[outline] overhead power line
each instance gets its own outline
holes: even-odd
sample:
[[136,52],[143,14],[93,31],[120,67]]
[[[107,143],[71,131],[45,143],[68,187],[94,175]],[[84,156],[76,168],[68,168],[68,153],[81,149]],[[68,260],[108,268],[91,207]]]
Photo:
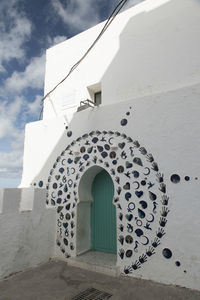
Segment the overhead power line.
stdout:
[[54,86],[54,88],[49,91],[42,99],[41,102],[42,107],[39,118],[40,121],[43,112],[44,102],[45,99],[53,92],[57,89],[57,87],[61,85],[71,74],[79,65],[83,60],[89,53],[107,29],[118,14],[128,0],[121,0],[117,5],[112,12],[104,25],[104,26],[97,37],[85,53],[71,68],[69,72],[67,74],[58,84]]

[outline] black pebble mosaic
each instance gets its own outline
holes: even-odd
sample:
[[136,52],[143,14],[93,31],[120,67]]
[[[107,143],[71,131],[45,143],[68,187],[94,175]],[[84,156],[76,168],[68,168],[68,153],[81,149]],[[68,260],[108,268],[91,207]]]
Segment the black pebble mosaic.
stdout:
[[[105,168],[112,178],[115,186],[114,202],[117,210],[118,244],[118,254],[121,260],[124,261],[124,273],[129,274],[138,269],[155,253],[157,248],[160,244],[162,238],[165,234],[165,228],[167,221],[168,210],[167,209],[169,199],[166,194],[166,189],[163,174],[159,173],[159,168],[152,155],[147,152],[146,148],[140,146],[139,142],[117,131],[101,131],[97,130],[86,133],[79,137],[66,147],[57,158],[50,173],[48,181],[48,194],[47,203],[58,206],[57,212],[58,216],[57,231],[57,244],[63,254],[66,258],[71,256],[76,249],[76,222],[70,222],[75,217],[77,204],[79,202],[78,193],[78,188],[81,177],[89,168],[95,165]],[[125,118],[121,120],[121,126],[126,126],[128,121]],[[67,136],[72,137],[72,131],[67,131]],[[117,149],[113,150],[113,145],[118,145]],[[129,117],[130,113],[128,111],[125,116]],[[133,256],[138,258],[132,261]]]

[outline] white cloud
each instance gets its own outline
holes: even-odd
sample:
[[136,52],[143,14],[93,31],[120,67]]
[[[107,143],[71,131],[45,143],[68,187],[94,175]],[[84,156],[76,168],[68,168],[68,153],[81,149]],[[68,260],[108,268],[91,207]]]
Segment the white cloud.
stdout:
[[34,101],[31,102],[26,100],[24,97],[16,97],[13,102],[8,103],[7,101],[3,101],[0,106],[0,118],[1,122],[0,131],[0,140],[6,137],[7,138],[12,137],[16,139],[19,143],[21,141],[19,138],[18,134],[20,129],[17,128],[23,128],[26,123],[30,117],[35,118],[39,115],[41,98],[41,95],[36,95]]
[[67,38],[66,36],[62,36],[58,35],[59,36],[56,36],[52,38],[49,36],[47,36],[47,41],[48,47],[50,47],[62,42],[66,40]]
[[[41,56],[37,57],[33,57],[28,64],[23,72],[18,72],[16,71],[12,73],[11,77],[7,78],[4,84],[4,87],[0,89],[1,94],[5,94],[5,92],[8,94],[19,93],[28,88],[37,89],[43,89],[44,84],[45,66],[45,54],[44,52]],[[49,47],[66,40],[66,36],[60,36],[58,35],[53,38],[49,37],[47,37],[47,42],[49,46]]]
[[11,152],[0,152],[0,177],[7,178],[14,178],[19,177],[21,176],[22,166],[23,149],[20,150]]
[[13,137],[13,135],[15,131],[15,123],[21,110],[22,101],[21,98],[16,98],[12,103],[8,104],[8,102],[4,101],[1,103],[0,110],[0,118],[1,122],[0,131],[0,139],[7,137]]
[[[51,0],[51,4],[55,11],[59,17],[72,31],[77,30],[82,31],[95,25],[100,22],[100,12],[98,3],[101,1],[95,3],[93,0],[72,0],[66,1],[65,5],[59,0]],[[127,9],[146,0],[131,0],[126,2],[122,10]],[[118,0],[113,0],[107,4],[108,9],[111,9],[109,15],[111,13],[120,1]]]
[[33,117],[39,116],[40,109],[41,99],[41,95],[36,95],[35,100],[32,102],[27,102],[26,105],[27,109],[26,110],[26,114],[28,115],[35,116]]
[[[43,89],[45,64],[45,54],[43,49],[43,54],[38,57],[34,57],[28,60],[25,44],[31,37],[33,26],[30,20],[25,16],[23,11],[18,9],[20,0],[0,0],[0,71],[7,75],[6,79],[1,81],[0,92],[0,151],[0,184],[6,182],[5,178],[9,179],[13,178],[13,182],[17,182],[21,176],[24,144],[24,125],[29,121],[38,118],[41,107],[40,106],[42,95],[36,95],[34,101],[30,102],[30,99],[25,99],[23,95],[27,88],[39,89]],[[23,71],[15,71],[10,75],[6,74],[5,67],[7,63],[12,63],[12,59],[17,59],[19,64],[23,65],[27,63]],[[53,38],[43,37],[49,47],[65,40],[66,37],[58,35]]]
[[[0,178],[15,178],[21,176],[22,168],[22,164],[24,141],[24,127],[26,123],[30,117],[38,117],[40,109],[40,104],[41,96],[38,94],[33,102],[29,102],[25,99],[21,97],[16,97],[15,100],[9,103],[6,101],[2,101],[0,108],[0,118],[1,122],[0,131]],[[7,149],[1,148],[1,145],[4,145],[6,139]]]
[[[16,96],[20,94],[23,95],[23,93],[27,88],[42,89],[44,81],[45,59],[45,53],[40,56],[32,58],[23,72],[14,71],[10,77],[5,80],[4,84],[0,88],[0,92],[2,100],[0,106],[0,184],[1,182],[1,178],[12,178],[21,177],[22,167],[22,162],[24,142],[24,125],[31,119],[38,119],[41,107],[40,105],[42,97],[42,95],[35,95],[34,101],[30,102],[30,99],[25,99],[24,96]],[[47,42],[49,46],[51,46],[62,41],[66,40],[66,37],[57,35],[53,38],[47,37]]]
[[3,65],[4,62],[8,62],[14,58],[23,60],[25,55],[25,50],[23,46],[25,41],[27,41],[30,37],[31,32],[32,28],[31,22],[23,15],[23,13],[18,11],[16,7],[16,1],[12,0],[7,1],[1,0],[0,7],[0,34],[1,38],[0,47],[0,72],[4,72],[6,71]]
[[[17,120],[19,115],[21,111],[22,101],[21,99],[16,99],[14,102],[9,104],[6,102],[1,103],[0,118],[1,122],[0,131],[0,177],[7,178],[20,176],[22,167],[23,142],[24,135],[23,130],[17,129]],[[1,150],[1,143],[1,139],[5,139],[2,142],[4,144],[6,139],[8,145],[8,149]]]
[[44,84],[44,80],[45,62],[45,54],[41,55],[43,56],[32,58],[29,64],[28,64],[23,72],[19,72],[15,71],[10,77],[6,79],[4,89],[8,91],[8,93],[13,93],[18,92],[18,93],[27,88],[40,89],[42,89]]
[[51,0],[52,7],[56,10],[55,11],[65,24],[69,26],[71,30],[77,29],[80,30],[84,30],[100,22],[99,13],[99,12],[93,0],[78,0],[68,1],[66,5],[64,5],[58,0]]

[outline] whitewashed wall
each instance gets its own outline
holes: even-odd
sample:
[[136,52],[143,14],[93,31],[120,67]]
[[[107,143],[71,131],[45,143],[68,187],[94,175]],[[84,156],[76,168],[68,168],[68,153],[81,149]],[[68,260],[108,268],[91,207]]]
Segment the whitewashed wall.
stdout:
[[[75,256],[89,245],[89,227],[87,221],[83,222],[85,213],[89,217],[89,204],[82,204],[89,195],[79,195],[79,184],[83,175],[92,166],[104,167],[112,177],[116,189],[113,201],[117,211],[117,265],[124,274],[153,280],[169,284],[174,284],[196,289],[200,289],[200,256],[199,252],[200,240],[199,234],[200,224],[198,213],[200,206],[199,198],[200,148],[200,125],[199,112],[200,76],[199,59],[200,47],[199,36],[200,2],[193,0],[175,0],[173,1],[147,1],[123,13],[116,19],[103,38],[87,58],[66,82],[45,102],[44,119],[39,122],[29,124],[26,128],[23,180],[20,186],[46,187],[47,204],[57,206],[57,231],[55,255],[66,259],[71,256]],[[66,74],[66,69],[74,63],[91,43],[101,26],[101,24],[63,43],[48,50],[47,57],[45,89],[47,93]],[[97,91],[100,86],[102,91],[102,105],[78,113],[74,113],[80,101],[91,96],[93,91]],[[131,201],[136,205],[132,212],[132,220],[127,220]],[[180,175],[180,182],[175,184],[170,179],[173,174]],[[117,163],[113,163],[109,153],[115,148]],[[144,192],[138,197],[135,180],[139,183],[139,191]],[[173,256],[167,259],[162,253],[169,249],[168,253]],[[131,244],[126,242],[127,235],[131,235],[133,240]],[[157,196],[153,201],[149,196],[149,190]],[[80,231],[88,238],[80,242]],[[133,176],[136,169],[140,174],[138,180]],[[142,208],[140,201],[145,201],[148,207]],[[143,234],[139,237],[137,229],[142,229]],[[118,171],[119,166],[123,166],[123,172]],[[150,152],[154,160],[149,162]],[[131,250],[131,255],[127,257],[127,250]],[[110,149],[105,151],[105,145],[109,145]],[[127,182],[131,185],[127,192]],[[81,147],[85,147],[85,151],[81,152]],[[142,165],[137,164],[140,158]],[[102,152],[108,153],[103,157]],[[142,186],[141,181],[147,182]]]
[[[198,0],[148,0],[118,15],[90,53],[78,67],[62,85],[45,100],[44,119],[54,117],[65,114],[69,121],[81,100],[91,99],[92,93],[101,89],[103,94],[103,100],[102,105],[112,104],[123,101],[172,90],[199,83],[200,79],[200,64],[199,60],[200,44],[198,37],[200,33],[199,19],[200,15],[200,5]],[[78,35],[47,50],[46,61],[45,93],[49,92],[58,82],[64,78],[70,69],[83,55],[98,35],[104,24],[104,22]]]
[[[56,205],[58,209],[57,222],[56,255],[66,259],[71,256],[76,256],[83,244],[77,239],[80,235],[80,229],[88,238],[87,217],[84,224],[82,214],[77,209],[80,198],[84,196],[79,197],[79,184],[84,173],[92,166],[96,165],[105,168],[112,177],[115,187],[114,199],[119,198],[119,202],[114,201],[117,211],[117,235],[125,238],[129,233],[127,227],[129,222],[134,228],[132,235],[134,242],[130,245],[125,242],[122,246],[118,240],[118,246],[117,264],[120,268],[122,273],[138,277],[199,289],[200,285],[199,263],[200,259],[199,251],[200,239],[199,235],[200,223],[198,213],[200,207],[199,196],[199,179],[200,167],[199,160],[200,142],[199,128],[200,124],[199,115],[199,100],[200,86],[196,85],[163,94],[136,99],[122,103],[86,110],[76,114],[48,162],[48,166],[44,166],[40,174],[33,179],[31,185],[38,186],[42,184],[47,187],[47,200],[50,205]],[[148,202],[148,209],[142,209],[146,214],[146,218],[140,219],[143,223],[142,229],[149,240],[148,246],[143,246],[144,238],[137,237],[134,232],[139,228],[135,223],[135,217],[139,218],[138,214],[139,200],[135,195],[137,186],[132,183],[137,180],[139,183],[146,178],[155,185],[150,191],[154,192],[157,196],[157,208],[154,214],[154,221],[151,225],[152,231],[144,228],[146,219],[151,221],[152,203],[149,199],[147,186],[139,185],[144,194],[141,200]],[[109,156],[103,160],[100,151],[94,153],[95,147],[87,160],[83,158],[84,153],[80,153],[81,146],[85,146],[87,151],[90,146],[84,145],[88,139],[92,146],[103,146],[108,143],[112,136],[110,148],[114,147],[118,158],[117,165],[113,165]],[[165,219],[166,223],[164,227],[160,226],[162,215],[163,206],[161,202],[164,194],[159,191],[160,186],[157,177],[158,173],[164,174],[164,183],[166,187],[166,196],[170,198],[166,207],[170,211]],[[149,249],[157,236],[160,227],[166,233],[159,240],[159,245],[154,248],[155,255],[147,256],[147,262],[138,264],[138,270],[132,270],[132,265],[141,260],[141,256]],[[147,160],[147,156],[140,153],[141,147],[145,147],[147,153],[151,153],[159,168],[158,172],[152,170],[152,166]],[[137,204],[133,213],[133,220],[128,222],[126,218],[128,205],[132,201]],[[124,186],[128,181],[130,185],[131,201],[126,201]],[[180,182],[176,184],[172,183],[170,179],[172,174],[179,174]],[[167,260],[162,253],[165,248],[170,249],[172,257]],[[143,163],[142,168],[133,162],[134,157],[140,157]],[[133,177],[132,170],[137,169],[141,175],[138,180]],[[79,152],[84,168],[74,161]],[[124,171],[121,175],[116,169],[120,165],[124,166]],[[129,259],[125,255],[127,250],[132,250],[133,254]],[[147,166],[151,171],[151,176],[144,176]],[[92,141],[93,137],[98,137],[100,141],[95,145]],[[122,126],[121,122],[124,118],[128,120],[126,126]],[[130,169],[126,167],[126,161],[134,164]],[[135,241],[140,242],[136,252],[134,251]],[[100,142],[103,131],[106,142]],[[124,150],[128,158],[123,159],[121,155]],[[119,229],[120,223],[125,227],[123,233]],[[124,149],[119,148],[119,143],[125,143]],[[140,142],[140,147],[135,147],[135,140]],[[124,257],[120,259],[121,248],[124,252]],[[116,194],[120,186],[122,191],[120,195]],[[45,141],[39,141],[41,147],[45,145]],[[125,175],[129,170],[131,174],[129,178]],[[116,181],[117,175],[120,179],[120,185]],[[121,212],[123,216],[123,220],[118,219]],[[134,142],[129,142],[126,136],[131,138]],[[133,151],[134,155],[132,158],[129,146]],[[185,176],[189,176],[189,181],[185,181]],[[69,213],[69,221],[64,217]],[[118,208],[117,204],[121,205],[122,211]],[[78,215],[82,217],[80,225]],[[94,156],[98,158],[94,164]],[[69,180],[73,180],[70,188]],[[92,136],[86,135],[93,131]],[[88,216],[89,210],[87,210],[85,217]],[[104,164],[109,162],[109,168]],[[73,134],[68,137],[70,130]],[[86,243],[84,247],[88,246],[88,239]],[[180,261],[180,266],[175,265]],[[125,114],[130,111],[130,115]],[[72,206],[66,208],[68,204]],[[88,193],[85,197],[89,198]],[[67,190],[64,189],[67,184]]]
[[46,262],[54,255],[55,241],[55,208],[51,207],[46,207],[45,190],[43,189],[32,189],[34,188],[20,189],[1,189],[0,192],[0,269],[0,277],[4,277],[16,272],[22,271],[31,267],[33,267],[40,263]]

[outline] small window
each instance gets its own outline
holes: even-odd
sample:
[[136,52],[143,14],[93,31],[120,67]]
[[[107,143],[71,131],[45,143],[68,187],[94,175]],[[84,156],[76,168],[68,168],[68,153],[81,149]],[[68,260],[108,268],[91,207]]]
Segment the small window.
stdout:
[[94,93],[94,100],[95,106],[97,106],[101,104],[101,91]]

